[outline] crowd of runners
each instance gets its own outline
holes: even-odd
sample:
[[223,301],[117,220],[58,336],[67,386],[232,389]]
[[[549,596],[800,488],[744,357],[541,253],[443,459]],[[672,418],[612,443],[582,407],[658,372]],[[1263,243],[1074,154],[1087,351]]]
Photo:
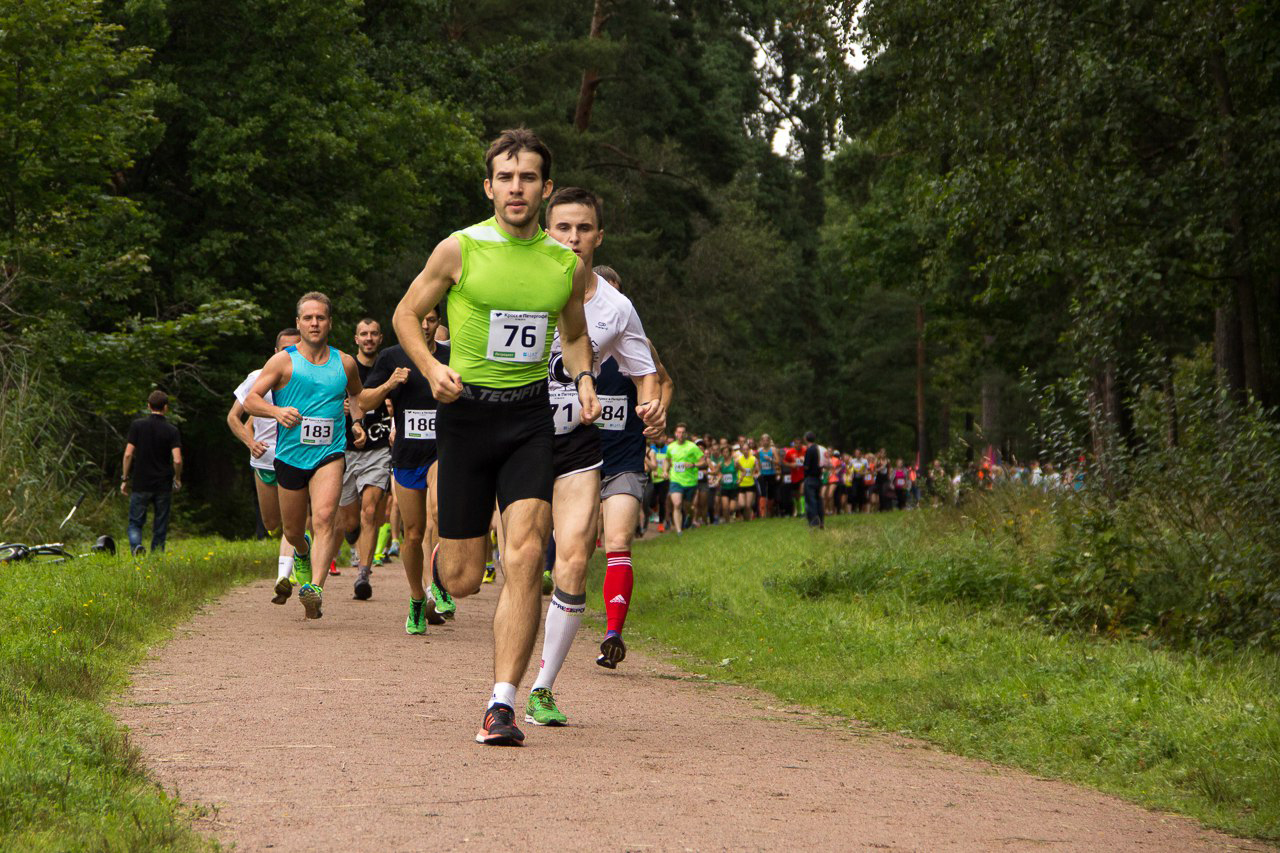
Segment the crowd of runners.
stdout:
[[249,450],[262,524],[281,541],[272,603],[285,605],[296,591],[307,620],[323,617],[327,582],[350,565],[354,600],[372,598],[375,568],[388,556],[400,555],[410,589],[404,631],[417,636],[457,615],[458,603],[503,575],[494,622],[494,684],[476,741],[517,746],[525,737],[516,723],[517,690],[532,653],[540,619],[545,626],[540,669],[523,706],[527,723],[556,726],[568,722],[551,692],[586,610],[586,565],[601,543],[608,554],[604,590],[608,622],[596,662],[615,669],[627,654],[622,635],[632,590],[631,544],[643,520],[648,441],[662,435],[673,388],[616,271],[592,265],[604,235],[602,203],[590,190],[572,187],[552,191],[550,151],[531,131],[521,129],[503,132],[486,153],[484,191],[494,204],[492,218],[457,231],[437,245],[395,311],[392,322],[399,345],[383,347],[383,324],[369,316],[356,323],[354,356],[330,344],[334,305],[318,290],[298,298],[295,325],[276,334],[273,354],[236,389],[227,425]]
[[[947,478],[937,468],[922,472],[880,453],[844,455],[821,446],[812,433],[781,447],[769,437],[692,437],[684,423],[665,429],[674,387],[616,271],[593,263],[605,235],[602,200],[584,187],[553,188],[551,151],[532,132],[521,128],[502,133],[486,151],[484,191],[493,204],[493,217],[455,232],[436,246],[391,317],[398,345],[384,347],[383,323],[366,316],[355,323],[354,356],[330,344],[334,308],[328,296],[315,290],[298,298],[295,325],[276,333],[273,353],[237,387],[226,423],[249,450],[262,525],[281,543],[272,603],[284,606],[296,592],[306,619],[323,617],[327,581],[349,569],[353,599],[368,600],[374,595],[374,571],[388,556],[400,556],[410,590],[404,630],[416,636],[457,616],[458,603],[502,575],[494,621],[494,684],[475,740],[484,744],[520,745],[517,707],[529,724],[560,727],[568,721],[552,691],[585,612],[587,564],[600,546],[607,552],[603,590],[607,621],[596,663],[611,670],[625,659],[624,626],[633,591],[632,542],[651,525],[680,534],[689,527],[800,513],[820,527],[825,514],[906,508]],[[522,705],[516,695],[532,653],[540,620],[545,630],[537,676]]]

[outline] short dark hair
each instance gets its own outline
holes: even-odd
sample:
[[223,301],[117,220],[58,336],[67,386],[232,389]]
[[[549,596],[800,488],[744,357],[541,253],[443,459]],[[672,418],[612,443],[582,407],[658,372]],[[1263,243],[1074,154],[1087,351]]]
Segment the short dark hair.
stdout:
[[301,332],[296,328],[290,327],[281,330],[276,336],[275,340],[275,344],[278,348],[281,339],[287,337],[301,337]]
[[614,286],[620,288],[621,283],[619,274],[610,266],[606,265],[598,265],[592,270],[595,274],[604,279]]
[[806,432],[804,436],[804,440],[810,443],[815,443],[817,439],[816,433],[812,430]]
[[366,316],[357,322],[355,328],[358,329],[361,325],[373,324],[378,325],[380,332],[381,330],[381,324],[374,318]]
[[580,204],[592,208],[594,212],[597,228],[603,228],[603,207],[602,200],[594,193],[583,188],[570,186],[562,188],[554,192],[548,201],[546,211],[547,221],[550,222],[551,212],[556,206],[566,204]]
[[149,408],[153,411],[161,411],[168,405],[169,399],[168,395],[164,392],[158,389],[151,392],[147,399]]
[[524,127],[520,127],[503,131],[490,145],[485,155],[486,175],[491,181],[493,177],[493,161],[500,155],[515,155],[522,151],[529,151],[539,155],[542,161],[540,176],[543,182],[550,180],[551,173],[552,157],[550,150],[534,132]]

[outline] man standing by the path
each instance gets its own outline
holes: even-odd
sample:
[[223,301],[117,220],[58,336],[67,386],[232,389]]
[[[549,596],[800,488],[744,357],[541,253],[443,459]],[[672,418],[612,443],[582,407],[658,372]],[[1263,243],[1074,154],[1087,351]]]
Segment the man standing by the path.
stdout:
[[[324,583],[338,546],[337,505],[343,478],[346,439],[343,400],[356,421],[363,415],[358,399],[361,389],[354,358],[327,344],[332,325],[331,302],[326,295],[312,291],[298,301],[296,324],[302,341],[270,357],[242,404],[251,415],[274,418],[279,424],[275,463],[284,534],[294,549],[294,572],[302,586],[298,594],[308,619],[320,619]],[[314,547],[306,531],[308,506],[315,538]],[[265,393],[271,392],[274,403],[266,403]],[[317,578],[313,566],[320,566]]]
[[[487,744],[520,745],[525,737],[513,720],[516,691],[532,653],[541,607],[540,579],[549,530],[553,480],[552,449],[554,433],[546,376],[552,338],[558,322],[565,366],[576,390],[583,423],[591,424],[599,414],[582,298],[593,275],[573,253],[538,227],[541,204],[552,193],[550,150],[529,130],[504,131],[487,150],[484,188],[494,207],[494,217],[458,232],[439,243],[395,311],[394,327],[403,347],[428,380],[439,405],[437,419],[441,541],[431,560],[434,581],[454,596],[469,595],[481,587],[487,555],[489,522],[496,499],[505,531],[503,557],[505,579],[494,620],[494,688],[476,741]],[[433,356],[420,332],[422,317],[447,297],[452,349],[448,366]]]
[[805,434],[806,447],[803,458],[804,494],[806,517],[811,528],[824,528],[825,524],[823,503],[821,493],[823,469],[823,456],[822,449],[817,443],[817,438],[814,432],[810,431]]
[[181,488],[182,456],[180,435],[177,428],[166,420],[169,408],[167,393],[156,389],[148,397],[149,416],[134,420],[130,427],[122,463],[121,493],[130,497],[128,535],[132,553],[137,556],[145,553],[142,544],[142,531],[149,508],[154,508],[151,552],[164,552],[173,492]]
[[[391,474],[391,454],[390,443],[391,419],[384,404],[380,402],[377,406],[366,409],[364,418],[358,422],[353,420],[345,460],[344,478],[339,503],[339,514],[344,533],[349,535],[358,531],[358,538],[353,547],[359,558],[358,575],[354,585],[354,598],[367,601],[372,595],[370,576],[374,560],[375,543],[385,508]],[[355,361],[362,388],[375,363],[383,338],[380,323],[367,317],[357,322],[355,336],[357,348]]]

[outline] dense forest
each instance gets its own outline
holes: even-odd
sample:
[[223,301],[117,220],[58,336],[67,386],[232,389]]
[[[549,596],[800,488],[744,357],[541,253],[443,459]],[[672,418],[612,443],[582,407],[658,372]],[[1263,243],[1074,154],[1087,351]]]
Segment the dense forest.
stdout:
[[385,319],[435,242],[487,214],[481,153],[496,130],[526,124],[551,144],[556,185],[585,185],[604,198],[606,237],[598,259],[617,268],[678,385],[673,415],[700,430],[791,435],[810,428],[837,446],[885,447],[902,456],[960,455],[985,446],[1019,458],[1087,450],[1099,464],[1136,441],[1149,410],[1172,445],[1185,430],[1179,377],[1205,377],[1237,400],[1268,408],[1280,402],[1280,5],[1262,2],[902,0],[821,3],[804,0],[583,0],[577,3],[425,0],[0,0],[0,336],[5,524],[12,526],[70,475],[106,494],[116,477],[123,431],[153,387],[170,391],[187,448],[189,493],[181,507],[187,527],[240,535],[252,528],[248,466],[223,421],[234,386],[269,354],[275,330],[291,324],[297,294],[319,288],[336,300],[336,343],[346,347],[361,315]]

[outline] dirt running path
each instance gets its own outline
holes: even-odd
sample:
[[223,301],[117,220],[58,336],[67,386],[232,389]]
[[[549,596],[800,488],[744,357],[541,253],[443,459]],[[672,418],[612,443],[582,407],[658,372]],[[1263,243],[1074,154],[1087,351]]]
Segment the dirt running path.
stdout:
[[331,580],[322,621],[305,623],[295,597],[286,607],[271,606],[268,582],[237,589],[207,608],[142,666],[116,711],[158,779],[186,801],[210,807],[196,826],[237,849],[377,851],[477,848],[593,850],[836,849],[947,850],[1196,850],[1261,849],[1098,794],[939,752],[906,740],[786,707],[755,691],[712,684],[634,652],[616,673],[593,664],[599,627],[588,619],[556,689],[572,725],[558,730],[527,725],[524,749],[482,747],[472,742],[491,686],[491,621],[497,587],[460,602],[457,621],[416,638],[403,633],[408,589],[399,565],[377,569],[371,602],[351,600],[352,571]]

